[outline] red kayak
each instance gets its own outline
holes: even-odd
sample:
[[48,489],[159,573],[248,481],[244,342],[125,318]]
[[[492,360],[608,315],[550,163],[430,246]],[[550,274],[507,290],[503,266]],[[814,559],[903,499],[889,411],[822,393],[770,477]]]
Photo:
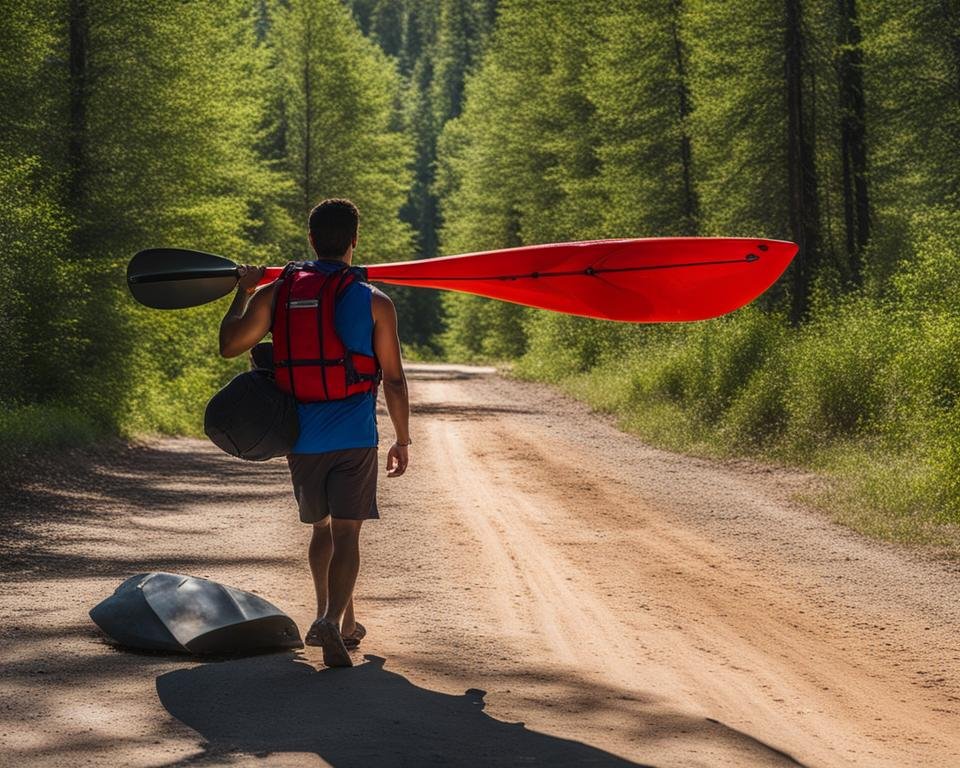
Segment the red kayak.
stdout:
[[[631,322],[668,322],[702,320],[723,315],[752,301],[770,287],[785,270],[799,249],[793,242],[738,238],[655,238],[590,241],[530,246],[431,259],[366,266],[367,278],[372,282],[453,290],[575,315]],[[263,282],[274,280],[280,268],[269,268]]]

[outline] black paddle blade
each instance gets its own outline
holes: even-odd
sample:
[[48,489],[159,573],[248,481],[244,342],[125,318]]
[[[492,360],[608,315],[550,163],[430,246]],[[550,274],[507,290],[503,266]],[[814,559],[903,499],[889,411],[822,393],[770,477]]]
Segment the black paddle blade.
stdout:
[[231,292],[238,285],[237,265],[229,259],[209,253],[177,248],[154,248],[138,252],[131,260],[127,270],[128,287],[136,300],[149,307],[159,309],[177,309],[197,306],[217,299]]

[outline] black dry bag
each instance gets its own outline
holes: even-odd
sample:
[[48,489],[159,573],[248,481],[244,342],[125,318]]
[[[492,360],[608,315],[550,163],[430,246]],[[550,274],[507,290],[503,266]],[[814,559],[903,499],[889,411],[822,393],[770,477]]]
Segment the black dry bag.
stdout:
[[299,423],[295,398],[277,388],[270,373],[260,370],[253,370],[236,376],[210,400],[206,408],[204,420],[205,433],[216,445],[229,454],[246,460],[261,461],[290,454],[299,434]]

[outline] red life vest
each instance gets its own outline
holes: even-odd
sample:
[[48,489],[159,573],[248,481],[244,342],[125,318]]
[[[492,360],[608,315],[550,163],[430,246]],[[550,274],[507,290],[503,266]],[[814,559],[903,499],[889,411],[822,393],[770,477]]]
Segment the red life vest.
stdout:
[[364,278],[364,270],[346,266],[331,273],[317,269],[309,262],[295,262],[287,265],[279,278],[281,282],[276,296],[272,329],[275,382],[280,389],[291,394],[300,402],[313,402],[342,399],[358,393],[375,391],[380,379],[380,370],[376,357],[348,350],[336,330],[335,311],[337,302],[350,285]]

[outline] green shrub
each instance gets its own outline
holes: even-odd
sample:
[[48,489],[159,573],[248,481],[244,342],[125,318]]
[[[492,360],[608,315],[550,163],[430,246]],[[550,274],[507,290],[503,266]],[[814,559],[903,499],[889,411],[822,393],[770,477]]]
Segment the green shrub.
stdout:
[[475,296],[458,294],[445,294],[444,307],[446,314],[446,329],[441,338],[441,344],[448,359],[472,361],[515,359],[524,354],[527,344],[526,319],[530,310],[524,307]]
[[0,409],[0,455],[7,458],[19,456],[43,449],[58,448],[87,444],[105,435],[105,430],[88,416],[75,408],[60,404],[30,404],[14,408]]
[[527,351],[517,364],[518,375],[552,381],[592,369],[610,356],[617,356],[624,345],[624,338],[631,328],[627,325],[549,312],[530,312],[527,334]]
[[910,220],[909,232],[913,253],[910,259],[902,264],[893,281],[899,310],[909,313],[925,314],[935,311],[955,311],[960,305],[960,254],[957,250],[956,244],[960,238],[960,212],[935,208],[916,212]]
[[632,358],[633,364],[629,382],[631,403],[641,405],[650,400],[668,401],[680,405],[688,405],[696,399],[697,394],[702,388],[701,348],[695,336],[689,333],[690,329],[682,328],[672,333],[655,336],[645,347],[634,351]]
[[671,402],[688,409],[706,424],[715,424],[745,390],[746,384],[783,342],[787,330],[780,317],[749,309],[732,316],[696,325],[681,326],[668,329],[651,329],[644,343],[635,344],[630,354],[633,361],[629,385],[632,401],[639,406],[649,400]]
[[704,325],[701,343],[703,362],[702,387],[698,394],[697,411],[707,423],[717,423],[735,401],[747,390],[748,383],[769,358],[784,342],[787,328],[781,317],[748,307],[734,314]]
[[878,421],[884,410],[884,375],[895,350],[896,327],[889,312],[876,303],[864,298],[851,298],[830,309],[824,311],[795,334],[789,350],[786,376],[789,382],[786,398],[788,417],[788,438],[792,448],[803,454],[815,449],[825,441],[868,433],[877,429]]
[[960,404],[941,414],[932,425],[931,448],[927,465],[929,469],[924,486],[924,496],[932,501],[933,509],[938,510],[940,519],[960,523]]
[[888,430],[907,437],[928,420],[936,420],[942,412],[951,410],[960,398],[960,311],[948,312],[933,312],[923,315],[901,313],[897,316],[898,330],[895,349],[885,381],[885,395],[888,405]]
[[787,425],[788,415],[786,402],[788,385],[785,375],[786,366],[781,356],[777,355],[767,360],[765,365],[754,373],[746,382],[719,422],[718,438],[730,446],[753,452],[773,446],[780,440]]

